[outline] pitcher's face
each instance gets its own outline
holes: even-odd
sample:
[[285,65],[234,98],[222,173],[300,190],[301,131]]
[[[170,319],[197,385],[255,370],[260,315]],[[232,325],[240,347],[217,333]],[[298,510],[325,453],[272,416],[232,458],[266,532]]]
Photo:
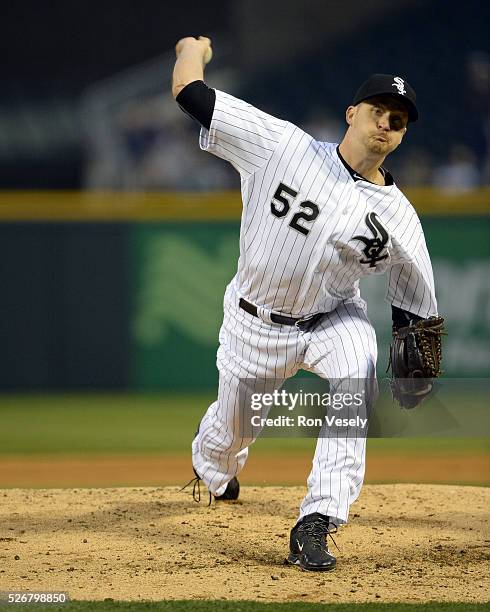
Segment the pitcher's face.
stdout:
[[395,98],[390,96],[378,96],[366,100],[355,106],[351,106],[347,109],[346,118],[350,128],[358,141],[364,145],[367,151],[385,157],[399,146],[407,129],[408,113],[404,105]]

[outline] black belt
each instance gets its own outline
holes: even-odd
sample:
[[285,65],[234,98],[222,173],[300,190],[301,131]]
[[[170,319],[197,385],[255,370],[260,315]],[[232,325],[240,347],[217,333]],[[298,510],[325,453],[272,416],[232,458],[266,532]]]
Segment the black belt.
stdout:
[[[310,329],[325,313],[319,313],[309,316],[306,318],[297,318],[271,313],[270,318],[272,322],[283,325],[297,326],[301,329]],[[241,297],[239,300],[239,307],[248,313],[258,318],[258,310],[256,306],[248,302]]]

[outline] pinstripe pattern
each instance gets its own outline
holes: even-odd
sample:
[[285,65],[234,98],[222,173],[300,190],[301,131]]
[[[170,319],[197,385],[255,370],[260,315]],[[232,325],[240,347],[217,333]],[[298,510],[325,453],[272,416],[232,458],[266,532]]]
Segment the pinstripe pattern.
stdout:
[[[282,381],[292,376],[300,369],[309,370],[326,379],[344,382],[334,390],[352,393],[365,392],[367,397],[372,399],[376,392],[376,366],[377,350],[374,330],[367,317],[363,304],[343,304],[327,315],[312,332],[303,332],[292,326],[270,325],[238,308],[238,295],[232,282],[225,295],[225,317],[221,328],[217,364],[220,375],[218,398],[208,409],[201,422],[199,433],[193,442],[193,465],[214,495],[221,495],[230,479],[242,470],[248,455],[248,448],[255,440],[259,432],[254,430],[254,437],[244,437],[240,426],[239,387],[241,379],[267,379],[271,385],[259,389],[266,393],[280,387]],[[365,439],[348,430],[346,437],[330,437],[327,428],[320,432],[308,482],[308,493],[301,506],[300,516],[314,512],[326,513],[340,524],[347,521],[349,506],[359,496],[364,474]],[[355,417],[355,413],[342,416]]]
[[[193,465],[213,494],[222,495],[230,479],[241,471],[257,432],[244,436],[240,426],[239,379],[266,379],[263,390],[271,391],[302,368],[339,385],[338,389],[355,393],[362,390],[370,405],[376,397],[376,338],[359,291],[359,279],[370,274],[388,273],[388,302],[425,318],[437,312],[432,269],[420,222],[413,207],[395,185],[381,186],[353,178],[340,159],[335,144],[318,142],[295,125],[273,117],[226,93],[216,91],[216,103],[209,131],[201,128],[200,147],[230,162],[240,174],[243,204],[238,269],[226,292],[217,361],[220,376],[218,398],[207,410],[193,444]],[[333,437],[326,428],[318,439],[306,496],[300,508],[300,516],[317,511],[326,514],[339,524],[347,521],[350,504],[359,496],[365,469],[365,439],[348,430],[345,437]],[[270,324],[270,311],[298,317],[321,312],[326,314],[312,331],[304,332],[294,327]],[[260,318],[248,314],[237,306],[240,296],[258,306]],[[368,249],[374,244],[375,255]]]
[[307,342],[299,330],[290,326],[270,325],[238,308],[238,295],[230,283],[225,296],[225,316],[219,333],[220,345],[217,356],[217,365],[219,372],[219,382],[218,399],[208,409],[201,422],[198,435],[193,442],[193,465],[211,491],[218,496],[224,492],[227,482],[242,469],[248,454],[248,447],[255,439],[241,435],[239,404],[239,391],[240,379],[263,380],[270,381],[270,386],[259,390],[267,393],[280,386],[282,381],[294,375],[302,364]]
[[[200,143],[202,148],[232,163],[241,176],[244,207],[241,222],[240,255],[236,279],[238,291],[246,300],[268,309],[297,316],[330,311],[346,300],[356,301],[359,297],[358,280],[364,276],[386,272],[391,268],[387,299],[399,307],[426,317],[437,313],[431,266],[420,222],[412,206],[395,185],[381,186],[364,181],[354,181],[338,157],[335,144],[318,142],[291,123],[277,119],[230,95],[216,90],[216,105],[210,129],[201,129]],[[386,251],[389,256],[372,267],[361,263],[363,243],[352,238],[358,235],[371,236],[365,221],[366,214],[374,211],[390,236]],[[321,210],[314,222],[304,222],[310,233],[305,236],[290,226],[291,217],[300,210],[299,203],[312,200]],[[291,209],[285,217],[279,219],[271,213],[271,202],[280,183],[299,193],[291,202]]]
[[[377,393],[376,374],[377,347],[374,329],[368,319],[364,308],[354,304],[340,305],[334,312],[326,316],[319,326],[312,331],[305,357],[305,368],[324,378],[336,381],[335,392],[355,393],[364,392],[369,406],[374,401]],[[355,430],[348,429],[345,437],[331,436],[328,428],[324,426],[319,435],[308,481],[308,492],[301,505],[300,517],[315,512],[319,512],[335,519],[336,524],[347,522],[349,507],[357,498],[360,492],[364,476],[366,439],[364,435],[358,437]],[[350,407],[347,418],[356,417],[356,407]]]

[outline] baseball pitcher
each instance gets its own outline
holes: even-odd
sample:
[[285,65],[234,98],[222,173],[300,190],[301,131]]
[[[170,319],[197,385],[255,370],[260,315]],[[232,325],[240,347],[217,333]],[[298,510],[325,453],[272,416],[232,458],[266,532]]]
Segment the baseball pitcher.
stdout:
[[[205,85],[203,68],[212,56],[210,39],[186,37],[177,42],[172,92],[181,109],[201,124],[200,147],[231,163],[240,176],[243,205],[237,273],[226,289],[217,360],[219,372],[218,397],[203,416],[192,445],[192,459],[197,483],[202,480],[216,500],[237,499],[239,492],[238,475],[246,461],[252,438],[244,436],[240,427],[239,386],[242,379],[287,380],[302,368],[328,380],[355,380],[367,397],[373,399],[376,391],[377,340],[358,287],[361,278],[371,274],[388,274],[387,300],[392,304],[393,340],[390,357],[393,393],[403,407],[414,407],[431,391],[432,379],[440,374],[442,318],[438,316],[431,263],[419,217],[383,165],[387,155],[400,146],[409,124],[418,120],[415,91],[402,76],[375,74],[360,86],[345,114],[347,129],[341,144],[320,142],[293,123],[271,116],[233,96]],[[309,490],[301,503],[298,520],[291,532],[289,561],[303,570],[333,570],[336,560],[328,548],[327,536],[348,520],[349,508],[360,494],[365,470],[365,436],[319,436],[307,485]]]

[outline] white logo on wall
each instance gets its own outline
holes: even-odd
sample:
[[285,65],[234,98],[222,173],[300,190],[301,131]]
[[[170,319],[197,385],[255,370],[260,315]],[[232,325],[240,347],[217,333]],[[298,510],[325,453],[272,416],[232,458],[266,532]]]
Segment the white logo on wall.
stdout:
[[[452,262],[441,258],[433,261],[438,310],[446,319],[448,334],[443,340],[443,370],[446,375],[461,377],[469,375],[483,377],[489,377],[490,370],[490,261],[481,259],[463,263]],[[381,365],[388,354],[388,346],[391,339],[391,331],[387,321],[390,316],[390,310],[384,299],[386,291],[386,278],[371,276],[361,280],[361,295],[367,301],[370,318],[374,325],[380,346],[379,351]],[[459,288],[456,293],[454,287]]]
[[146,245],[139,284],[136,297],[132,332],[137,343],[148,346],[154,346],[165,342],[168,333],[172,328],[201,344],[214,346],[222,316],[223,295],[226,285],[233,276],[236,266],[237,240],[235,236],[225,236],[218,245],[214,254],[192,241],[188,237],[164,232],[149,239]]
[[392,86],[397,88],[399,94],[403,95],[407,95],[406,94],[405,84],[403,79],[399,77],[395,77]]

